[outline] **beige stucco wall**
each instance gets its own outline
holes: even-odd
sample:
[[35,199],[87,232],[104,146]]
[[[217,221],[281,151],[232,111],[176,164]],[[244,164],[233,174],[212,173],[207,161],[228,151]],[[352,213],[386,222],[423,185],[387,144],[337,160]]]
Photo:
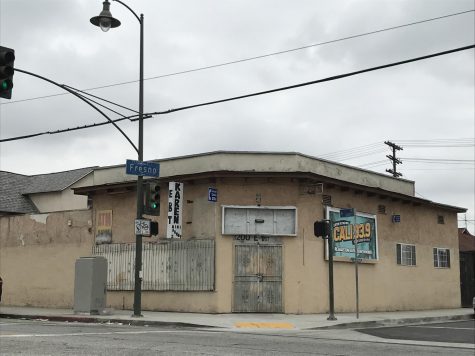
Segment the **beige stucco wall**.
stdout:
[[4,281],[3,286],[2,305],[53,307],[72,307],[74,302],[74,284],[75,262],[77,258],[84,256],[90,256],[93,242],[91,210],[79,210],[66,212],[8,217],[0,217],[0,274]]
[[[183,238],[215,239],[215,292],[143,292],[142,305],[143,310],[159,310],[224,313],[232,311],[233,291],[234,236],[222,236],[222,205],[296,206],[298,213],[297,236],[277,238],[283,243],[283,304],[285,313],[324,313],[328,311],[328,264],[324,258],[324,241],[313,236],[313,221],[325,218],[320,194],[309,194],[304,184],[295,178],[245,178],[233,177],[185,181],[183,208]],[[324,194],[331,195],[334,207],[355,207],[358,211],[377,215],[379,262],[359,266],[360,311],[425,309],[458,307],[460,303],[459,272],[456,213],[447,210],[387,199],[324,185]],[[90,256],[95,234],[94,228],[97,212],[101,210],[113,210],[112,243],[134,242],[133,223],[136,213],[136,197],[134,191],[119,194],[95,193],[91,210],[0,218],[0,274],[4,280],[4,294],[1,301],[8,305],[22,305],[71,307],[73,302],[75,260],[82,256]],[[335,261],[335,306],[337,312],[355,311],[355,285],[354,264]],[[396,243],[416,244],[417,263],[415,267],[397,266],[396,261]],[[134,292],[110,292],[107,297],[107,307],[132,309]],[[432,247],[450,248],[451,267],[447,269],[433,268]],[[162,183],[161,216],[151,218],[159,221],[159,239],[166,239],[167,196],[168,184]],[[218,191],[218,203],[207,201],[208,187],[216,187]],[[391,220],[392,213],[401,214],[401,223],[395,225]],[[387,214],[377,214],[379,204],[385,205]],[[438,214],[445,216],[445,224],[437,224]],[[143,241],[157,241],[156,236]]]
[[[211,181],[203,180],[185,181],[183,211],[183,238],[216,238],[216,290],[212,292],[144,292],[142,303],[144,309],[204,312],[231,312],[233,296],[233,236],[222,236],[222,205],[257,205],[256,195],[262,206],[296,206],[298,213],[297,237],[279,237],[283,245],[283,300],[285,313],[324,313],[328,311],[328,264],[324,257],[324,241],[313,236],[313,222],[325,217],[320,194],[308,194],[304,184],[299,183],[298,179],[282,178],[237,178],[226,177]],[[460,300],[456,213],[437,209],[429,206],[420,206],[367,195],[324,186],[324,193],[331,195],[334,207],[355,207],[358,211],[377,215],[377,228],[379,252],[379,262],[359,265],[360,311],[406,310],[459,307]],[[94,198],[94,210],[113,209],[113,242],[133,242],[134,238],[131,224],[135,216],[135,194],[131,192],[117,195],[98,194]],[[355,272],[353,263],[335,261],[335,306],[337,312],[355,311]],[[412,267],[396,265],[396,243],[416,244],[417,266]],[[447,269],[433,268],[432,247],[450,248],[451,267]],[[133,292],[109,292],[108,300],[111,307],[120,308],[131,308],[133,303]],[[161,216],[152,218],[159,220],[159,238],[164,240],[166,233],[167,184],[162,184]],[[218,203],[207,202],[208,187],[216,187],[218,191]],[[391,214],[401,214],[401,223],[391,223]],[[386,205],[386,214],[377,214],[378,205]],[[437,224],[438,214],[445,216],[445,224]],[[155,237],[143,241],[154,241]]]

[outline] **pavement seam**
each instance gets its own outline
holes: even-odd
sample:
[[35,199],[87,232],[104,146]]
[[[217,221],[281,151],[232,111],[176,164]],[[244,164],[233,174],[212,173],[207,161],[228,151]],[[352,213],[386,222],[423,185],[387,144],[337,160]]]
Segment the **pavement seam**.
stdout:
[[145,326],[149,325],[162,326],[170,326],[187,328],[214,328],[214,326],[193,323],[160,321],[120,319],[108,318],[103,318],[80,316],[57,316],[35,315],[30,315],[10,314],[0,313],[0,318],[15,319],[40,320],[50,321],[67,322],[95,323],[104,324],[110,323],[117,324],[123,324],[137,326]]
[[305,330],[314,330],[337,329],[352,329],[372,327],[379,327],[400,326],[421,323],[429,323],[441,321],[464,320],[473,320],[474,316],[470,314],[465,314],[461,315],[442,316],[428,317],[409,318],[401,319],[387,319],[375,321],[367,321],[342,323],[340,324],[317,327],[306,328]]

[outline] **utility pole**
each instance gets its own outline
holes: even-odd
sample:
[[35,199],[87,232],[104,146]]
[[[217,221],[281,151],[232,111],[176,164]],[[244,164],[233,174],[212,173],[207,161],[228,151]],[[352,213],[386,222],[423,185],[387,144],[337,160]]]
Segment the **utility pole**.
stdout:
[[386,172],[390,173],[396,178],[397,178],[403,175],[397,171],[396,168],[397,164],[402,164],[402,161],[397,158],[396,155],[396,150],[403,150],[403,148],[389,141],[385,141],[384,143],[390,147],[392,148],[393,154],[391,155],[387,155],[385,156],[391,160],[389,161],[392,161],[393,168],[391,169],[386,169]]

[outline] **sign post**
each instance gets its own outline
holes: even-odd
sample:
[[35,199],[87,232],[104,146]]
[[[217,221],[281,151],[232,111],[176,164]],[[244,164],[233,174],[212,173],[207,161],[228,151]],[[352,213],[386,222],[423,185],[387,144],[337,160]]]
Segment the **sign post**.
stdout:
[[357,249],[358,243],[357,239],[358,237],[358,231],[356,221],[356,216],[354,208],[348,208],[346,209],[340,209],[340,217],[353,217],[354,224],[351,230],[353,235],[354,253],[355,277],[356,302],[356,318],[359,319],[359,288],[358,265],[358,247]]
[[329,223],[330,227],[329,235],[326,237],[328,242],[329,256],[328,254],[329,260],[329,310],[330,308],[329,315],[327,319],[328,320],[337,320],[334,313],[334,291],[333,268],[333,256],[334,252],[333,241],[332,225],[331,221],[328,220],[328,225]]
[[[126,160],[126,174],[137,175],[137,195],[135,228],[136,233],[135,254],[134,295],[134,317],[141,317],[142,275],[142,237],[145,236],[141,221],[143,221],[144,204],[143,187],[143,176],[159,177],[160,173],[160,164],[152,162],[143,162],[143,77],[142,64],[141,69],[139,115],[139,139],[138,160]],[[143,59],[143,49],[141,45],[141,62]],[[150,221],[148,224],[148,236],[150,236]],[[141,35],[143,29],[141,21]]]
[[356,213],[354,216],[354,226],[353,230],[354,236],[354,244],[355,258],[354,256],[355,264],[355,280],[356,286],[355,284],[356,290],[356,318],[359,319],[359,284],[358,263],[358,255],[357,257],[358,251],[358,244],[357,237],[358,239],[358,234],[356,226]]

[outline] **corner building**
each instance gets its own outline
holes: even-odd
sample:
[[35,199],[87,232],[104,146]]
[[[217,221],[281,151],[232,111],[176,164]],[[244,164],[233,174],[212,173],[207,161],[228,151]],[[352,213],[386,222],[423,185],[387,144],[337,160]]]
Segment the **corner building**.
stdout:
[[[360,312],[453,308],[460,307],[457,214],[466,210],[415,197],[414,182],[384,175],[296,153],[228,152],[213,152],[203,154],[160,160],[160,178],[144,180],[160,186],[160,211],[144,217],[159,222],[159,236],[144,237],[143,253],[142,306],[143,310],[179,311],[213,313],[246,312],[299,313],[327,313],[329,308],[328,247],[325,240],[314,236],[313,225],[316,220],[330,219],[333,225],[335,306],[336,312],[355,312],[355,273],[353,236],[358,236],[359,308]],[[85,184],[73,187],[75,194],[87,195],[92,204],[95,232],[92,254],[105,256],[109,263],[107,304],[115,308],[133,308],[135,190],[135,177],[126,174],[124,165],[95,169]],[[341,209],[353,208],[356,216],[340,217]]]

